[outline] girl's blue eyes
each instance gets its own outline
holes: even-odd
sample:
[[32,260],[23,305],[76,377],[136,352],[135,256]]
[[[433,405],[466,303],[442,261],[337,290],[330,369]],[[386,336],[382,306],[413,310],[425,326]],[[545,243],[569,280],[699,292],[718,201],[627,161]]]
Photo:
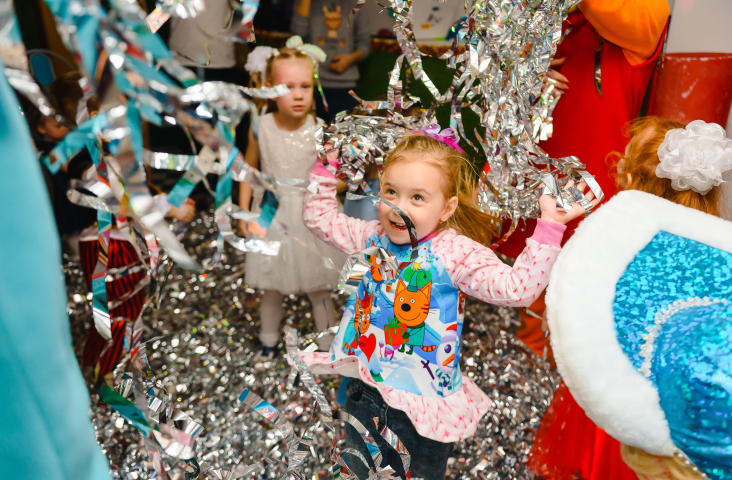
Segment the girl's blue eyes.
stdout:
[[[396,192],[392,189],[387,189],[385,192],[386,195],[395,196],[396,194]],[[422,201],[423,199],[423,197],[421,195],[417,194],[413,196],[412,199],[416,201]]]

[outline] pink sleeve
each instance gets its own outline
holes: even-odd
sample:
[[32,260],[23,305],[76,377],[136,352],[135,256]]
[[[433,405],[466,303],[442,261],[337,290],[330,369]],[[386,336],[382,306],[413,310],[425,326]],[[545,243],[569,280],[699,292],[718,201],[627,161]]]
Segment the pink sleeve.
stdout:
[[538,219],[534,232],[531,238],[535,240],[540,244],[558,247],[561,247],[561,241],[564,233],[567,227],[566,226],[555,222]]
[[443,257],[448,272],[455,285],[463,292],[491,304],[519,307],[530,306],[547,286],[552,267],[560,251],[561,231],[557,239],[558,229],[550,225],[538,226],[532,238],[527,239],[527,245],[511,267],[500,261],[493,251],[463,236],[445,237],[436,246],[439,254]]
[[337,181],[332,175],[328,177],[316,175],[314,171],[309,178],[310,182],[317,182],[319,186],[319,193],[313,193],[307,192],[305,195],[302,214],[304,223],[318,238],[348,254],[353,254],[365,248],[367,238],[376,233],[383,233],[380,222],[376,220],[369,222],[338,213],[338,205],[335,197]]

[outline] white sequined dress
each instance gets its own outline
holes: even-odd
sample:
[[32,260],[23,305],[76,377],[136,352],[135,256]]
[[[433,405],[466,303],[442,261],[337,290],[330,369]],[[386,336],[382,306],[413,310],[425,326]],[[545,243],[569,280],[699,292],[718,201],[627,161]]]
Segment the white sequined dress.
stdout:
[[[345,260],[344,254],[322,242],[305,227],[302,221],[304,191],[293,188],[278,186],[281,200],[274,219],[285,226],[288,235],[282,234],[276,226],[270,229],[264,238],[281,242],[279,256],[270,256],[248,252],[246,259],[246,281],[250,287],[278,291],[284,294],[312,292],[334,288],[338,281],[338,271],[326,268],[322,260],[317,254],[297,242],[301,240],[317,249],[323,256],[332,259],[337,269],[341,268]],[[262,172],[278,177],[307,180],[317,158],[314,134],[318,126],[323,125],[322,120],[309,115],[304,125],[295,131],[284,131],[277,126],[273,114],[269,113],[261,117],[258,135],[260,166]],[[254,186],[252,210],[259,213],[263,191],[261,187]]]

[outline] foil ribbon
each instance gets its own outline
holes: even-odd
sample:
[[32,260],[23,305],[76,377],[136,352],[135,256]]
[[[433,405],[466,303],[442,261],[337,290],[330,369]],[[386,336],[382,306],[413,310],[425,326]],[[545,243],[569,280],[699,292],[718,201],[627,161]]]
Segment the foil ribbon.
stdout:
[[[573,201],[580,201],[588,214],[591,210],[589,204],[571,183],[583,179],[600,201],[604,196],[597,182],[576,157],[552,159],[536,144],[552,135],[551,114],[561,94],[554,87],[553,82],[544,81],[552,58],[562,37],[561,29],[569,8],[578,2],[571,0],[547,0],[531,4],[510,0],[466,2],[467,19],[456,26],[457,35],[450,50],[441,57],[457,67],[453,90],[457,95],[452,102],[451,128],[456,126],[466,141],[460,109],[464,106],[471,108],[481,119],[481,131],[476,131],[475,136],[488,162],[488,171],[482,175],[479,187],[478,204],[485,211],[500,219],[512,218],[512,226],[503,240],[514,230],[519,220],[539,216],[538,197],[547,192],[557,200],[557,207],[569,212]],[[464,46],[465,53],[457,54],[459,44]]]
[[[412,0],[390,0],[395,34],[402,52],[391,73],[386,102],[367,102],[357,98],[365,111],[387,108],[387,119],[342,115],[318,138],[319,152],[324,165],[326,151],[339,150],[340,169],[328,169],[347,184],[352,194],[362,184],[365,164],[373,161],[378,165],[393,144],[407,132],[402,129],[417,130],[433,122],[436,107],[445,103],[450,103],[450,128],[459,132],[462,140],[486,156],[488,167],[479,182],[478,203],[481,209],[499,219],[512,219],[511,228],[498,243],[505,241],[521,220],[539,217],[538,199],[543,194],[550,194],[557,200],[557,207],[569,212],[573,201],[581,204],[589,215],[592,207],[574,185],[583,179],[598,199],[602,200],[604,195],[597,182],[576,157],[551,158],[538,146],[538,142],[550,138],[553,132],[551,115],[562,95],[547,76],[550,63],[562,38],[562,23],[577,0],[545,0],[528,4],[518,0],[474,0],[466,2],[466,20],[457,22],[454,28],[456,35],[451,47],[441,56],[455,71],[450,87],[442,94],[423,70],[421,53],[414,36]],[[419,117],[403,117],[402,112],[417,101],[409,92],[412,78],[421,81],[433,97],[431,107]],[[480,128],[466,133],[462,113],[463,108],[470,108],[480,118]],[[474,133],[477,144],[469,137],[467,133]],[[401,75],[406,60],[406,75]]]
[[[231,180],[247,177],[264,185],[276,200],[277,184],[288,184],[288,179],[268,179],[253,169],[245,169],[233,145],[235,128],[244,113],[257,114],[251,98],[273,98],[288,92],[284,86],[252,90],[220,82],[199,82],[193,73],[179,64],[148,26],[149,19],[136,0],[111,0],[106,10],[97,0],[47,0],[64,43],[77,60],[90,94],[98,94],[103,108],[96,117],[83,122],[44,161],[54,170],[86,146],[96,161],[97,182],[77,185],[94,195],[70,192],[70,196],[97,209],[102,237],[107,234],[112,215],[123,205],[131,211],[130,225],[119,225],[142,250],[139,254],[154,281],[169,279],[166,257],[189,269],[200,268],[156,208],[148,188],[144,165],[157,161],[142,149],[141,121],[159,124],[171,119],[217,156],[218,162],[207,166],[223,175],[216,192],[215,222],[219,227],[217,253],[220,257],[225,242],[240,251],[273,250],[276,246],[250,242],[235,235],[231,226]],[[561,35],[561,21],[572,1],[548,0],[531,5],[512,0],[477,1],[468,4],[468,20],[457,25],[456,41],[444,58],[457,71],[450,87],[441,94],[423,70],[413,30],[411,1],[391,0],[396,35],[402,51],[390,76],[387,104],[361,101],[363,107],[386,107],[388,118],[340,114],[333,126],[319,130],[318,151],[327,168],[348,183],[351,196],[360,188],[367,197],[374,198],[363,180],[369,161],[380,167],[386,154],[405,133],[432,122],[437,105],[451,102],[451,124],[467,142],[460,109],[467,107],[479,114],[486,132],[475,137],[490,161],[492,176],[485,179],[483,206],[491,212],[517,219],[531,216],[540,187],[550,189],[561,206],[577,197],[565,178],[593,180],[576,159],[547,159],[533,141],[552,132],[546,125],[557,99],[551,85],[541,82]],[[132,375],[120,383],[116,396],[103,389],[102,395],[142,433],[144,454],[156,472],[156,478],[170,479],[164,456],[185,460],[186,478],[194,479],[203,474],[219,478],[236,478],[282,462],[268,455],[255,464],[226,471],[209,468],[195,458],[196,440],[203,430],[201,424],[173,407],[172,396],[157,379],[148,362],[142,317],[128,320],[129,367]],[[291,330],[287,337],[288,358],[295,364],[292,381],[299,376],[320,408],[324,428],[334,437],[334,414],[321,389],[297,353],[297,335]],[[246,0],[233,3],[233,22],[221,35],[233,39],[251,39],[251,25],[258,3]],[[7,75],[13,77],[14,86],[45,113],[52,114],[48,103],[31,82],[22,64],[8,63]],[[12,2],[4,0],[0,1],[0,33],[3,59],[23,45],[11,38]],[[288,473],[298,478],[307,451],[312,451],[312,441],[304,434],[288,443]],[[422,81],[435,100],[421,117],[404,117],[402,112],[417,101],[410,93],[412,79]],[[189,178],[203,177],[200,155],[190,159],[167,157],[165,161],[182,171],[198,168]],[[194,12],[195,0],[160,1],[160,13],[178,14]],[[93,308],[103,331],[107,327],[109,304],[96,287]],[[408,454],[393,433],[382,429],[380,433],[400,454],[406,470],[409,465]],[[384,270],[403,268],[389,251],[368,252],[384,264]],[[96,285],[122,272],[111,272],[98,259]],[[339,152],[342,167],[333,170],[324,158],[331,148]],[[378,463],[369,478],[391,478],[393,470]],[[112,82],[99,75],[100,58],[108,58]],[[334,473],[348,466],[333,449]],[[418,240],[408,217],[399,212],[409,229],[413,248]],[[103,155],[95,145],[100,138],[108,144]],[[343,421],[355,425],[354,419],[343,416]]]
[[[153,428],[162,414],[171,426],[170,406],[189,415],[200,425],[195,460],[199,467],[199,478],[229,478],[245,469],[263,476],[280,477],[288,470],[288,449],[276,429],[237,399],[247,387],[280,411],[290,422],[304,446],[312,439],[298,470],[308,478],[330,474],[336,463],[336,473],[344,477],[351,473],[329,454],[336,441],[336,454],[342,458],[345,423],[333,409],[335,434],[324,427],[314,406],[317,402],[282,355],[273,359],[265,370],[259,370],[253,358],[260,349],[252,339],[257,335],[258,323],[250,320],[259,313],[259,295],[246,289],[241,262],[247,254],[234,250],[232,261],[199,271],[181,269],[161,255],[160,271],[165,280],[160,308],[149,311],[130,325],[128,343],[146,361],[133,367],[128,360],[116,370],[116,390],[135,404],[135,375],[140,377],[143,398],[138,410],[148,415],[148,422]],[[460,368],[492,399],[494,406],[482,420],[475,435],[456,445],[448,466],[456,479],[499,478],[527,480],[533,478],[524,464],[533,436],[552,395],[557,375],[512,336],[520,322],[515,309],[494,306],[468,299],[465,306],[466,328],[460,343],[464,358]],[[154,468],[163,469],[169,477],[196,473],[193,465],[164,453],[154,437],[149,445],[138,430],[92,396],[92,416],[98,439],[109,459],[114,478],[144,480],[161,477]],[[65,269],[72,331],[76,348],[86,332],[92,306],[85,300],[86,288],[77,265],[66,262]],[[181,239],[200,264],[214,255],[218,235],[212,213],[204,212]],[[285,310],[293,312],[287,323],[294,326],[307,325],[310,306],[304,297],[286,298]],[[326,399],[332,402],[339,383],[336,377],[322,376],[315,381]],[[317,337],[333,334],[333,330],[299,337],[299,350],[312,351]],[[337,308],[344,306],[345,298],[335,298]],[[348,465],[362,461],[348,454]],[[470,473],[483,459],[484,469]],[[369,428],[374,438],[382,430]],[[172,424],[175,428],[191,434],[185,427]],[[503,335],[508,321],[511,331]],[[108,277],[116,274],[108,269]]]
[[[357,478],[348,467],[343,454],[348,454],[353,458],[357,458],[369,468],[369,480],[383,479],[388,480],[393,479],[395,471],[389,466],[381,467],[382,454],[378,446],[369,432],[358,419],[343,411],[339,411],[338,418],[354,427],[362,438],[371,454],[375,467],[371,468],[364,457],[357,451],[353,449],[346,449],[340,454],[336,452],[335,440],[331,451],[332,471],[336,477],[345,480]],[[335,433],[334,414],[320,387],[307,366],[300,356],[298,346],[298,332],[289,326],[284,329],[288,361],[292,366],[291,377],[297,377],[304,384],[315,400],[321,411],[321,421],[328,432]],[[404,471],[408,473],[411,457],[399,439],[391,430],[384,426],[379,432],[390,446],[398,452],[403,463]],[[295,454],[294,444],[290,444],[290,467],[287,472],[295,472],[302,462],[302,458],[292,459]],[[373,420],[378,429],[377,419]],[[332,333],[327,330],[323,334]]]
[[[283,85],[254,89],[218,82],[198,82],[192,72],[178,64],[158,37],[149,31],[145,14],[134,0],[114,0],[108,13],[94,0],[73,3],[69,0],[48,0],[49,6],[57,18],[59,30],[67,48],[82,60],[84,73],[95,72],[99,54],[96,44],[104,49],[112,69],[114,85],[95,84],[84,77],[87,94],[97,92],[103,105],[101,112],[72,131],[43,161],[53,172],[91,141],[100,136],[111,142],[113,152],[108,163],[116,171],[123,187],[118,201],[130,207],[135,222],[156,237],[175,261],[190,268],[197,268],[189,255],[171,233],[162,215],[154,207],[147,186],[143,164],[171,168],[186,172],[169,196],[170,204],[180,205],[201,180],[208,187],[205,176],[210,171],[226,176],[227,162],[215,162],[216,157],[227,159],[233,147],[233,131],[244,113],[255,110],[252,98],[274,98],[290,91]],[[158,124],[163,116],[170,122],[179,124],[206,147],[199,155],[183,157],[144,152],[141,146],[140,123],[143,119]],[[246,1],[233,6],[231,30],[221,35],[240,36],[242,25],[251,22],[258,3]],[[197,15],[203,8],[203,1],[160,1],[158,7],[166,13],[184,17]],[[88,195],[73,191],[68,194],[79,204],[116,213],[115,209]],[[222,236],[230,243],[252,251],[258,248],[244,240],[237,241],[234,232],[222,221]],[[119,91],[128,98],[127,105],[115,105]],[[21,83],[22,75],[16,72],[13,76]],[[33,97],[32,89],[25,88],[27,96]],[[276,250],[269,248],[266,253],[276,254]],[[150,255],[151,263],[157,256]]]

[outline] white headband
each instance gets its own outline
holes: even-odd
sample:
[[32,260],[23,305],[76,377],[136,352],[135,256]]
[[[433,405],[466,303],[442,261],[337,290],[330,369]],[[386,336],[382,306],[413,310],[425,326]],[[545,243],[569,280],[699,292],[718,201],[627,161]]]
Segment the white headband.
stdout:
[[[256,73],[263,74],[265,71],[267,62],[271,56],[277,56],[279,53],[278,49],[264,46],[259,46],[252,50],[249,54],[244,68],[252,75]],[[317,64],[325,61],[328,55],[320,48],[311,44],[305,44],[300,36],[295,35],[287,39],[286,47],[296,49],[309,57],[314,63],[317,72]]]

